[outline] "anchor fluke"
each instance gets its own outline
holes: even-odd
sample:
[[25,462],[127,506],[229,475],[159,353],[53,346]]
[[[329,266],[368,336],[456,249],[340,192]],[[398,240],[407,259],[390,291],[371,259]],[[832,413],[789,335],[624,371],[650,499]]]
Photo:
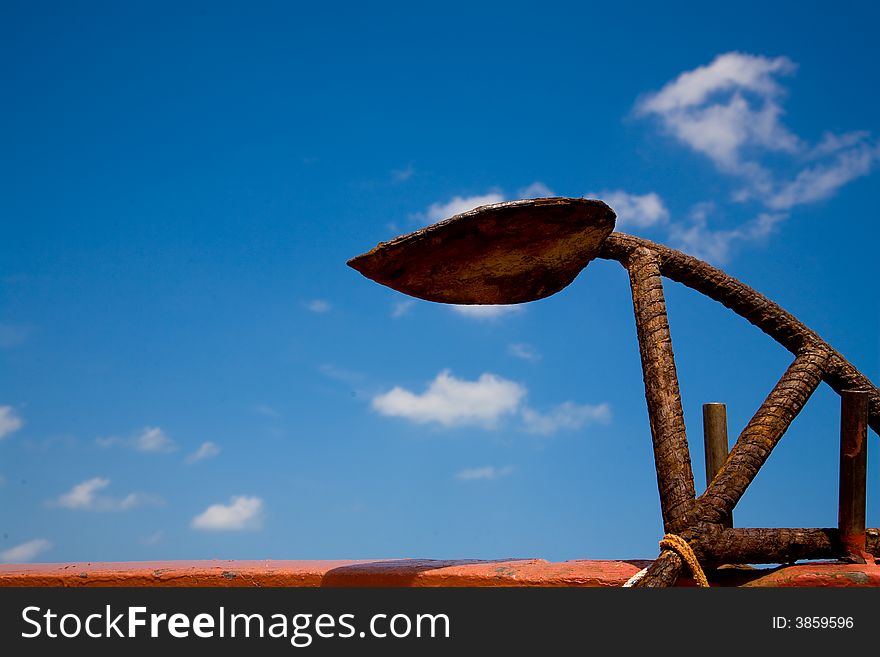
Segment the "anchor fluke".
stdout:
[[350,260],[347,264],[368,278],[408,295],[435,302],[458,304],[514,304],[536,300],[552,295],[567,286],[589,262],[597,256],[604,240],[614,230],[615,214],[603,201],[558,197],[515,201],[482,206],[414,232],[380,244],[370,251]]

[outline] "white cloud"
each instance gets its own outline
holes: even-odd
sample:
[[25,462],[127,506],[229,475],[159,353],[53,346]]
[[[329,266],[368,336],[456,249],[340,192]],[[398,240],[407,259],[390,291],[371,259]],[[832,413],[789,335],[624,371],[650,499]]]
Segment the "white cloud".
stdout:
[[332,309],[332,305],[328,301],[321,299],[315,299],[310,301],[306,305],[307,309],[312,312],[318,314],[324,314],[328,312]]
[[468,318],[480,320],[494,320],[506,316],[514,315],[523,311],[525,306],[519,305],[463,305],[453,304],[449,306],[453,312]]
[[127,447],[138,451],[150,453],[163,453],[172,452],[178,449],[177,444],[158,427],[145,427],[143,430],[127,438],[115,437],[100,438],[96,439],[96,443],[102,447],[111,447],[117,445]]
[[538,180],[529,185],[518,190],[517,197],[520,199],[527,199],[553,197],[557,195],[546,185]]
[[513,343],[508,346],[508,353],[517,358],[531,362],[537,362],[541,360],[541,354],[536,351],[535,348],[528,344],[524,343]]
[[615,212],[617,216],[616,226],[618,229],[632,226],[642,228],[664,223],[669,220],[669,213],[660,196],[654,192],[640,195],[632,194],[622,190],[612,190],[588,194],[588,198],[600,199],[607,203]]
[[162,500],[154,496],[150,496],[138,493],[132,493],[122,498],[115,498],[98,494],[110,485],[110,479],[96,477],[77,484],[69,491],[59,496],[51,505],[75,510],[98,511],[123,511],[147,504],[161,504]]
[[165,538],[165,534],[164,530],[159,530],[144,538],[142,542],[146,545],[157,545],[163,542]]
[[397,386],[388,392],[374,397],[372,401],[373,408],[383,415],[408,419],[417,423],[437,423],[446,427],[472,425],[494,428],[503,416],[515,413],[526,393],[525,386],[485,372],[475,382],[456,378],[447,370],[440,373],[429,385],[424,393],[416,394]]
[[88,509],[94,506],[98,491],[110,485],[110,479],[94,478],[76,485],[67,493],[61,495],[58,499],[57,504],[63,507],[75,509]]
[[785,74],[794,72],[795,64],[785,57],[779,57],[774,59],[735,52],[718,55],[712,63],[681,74],[673,81],[666,84],[659,92],[650,95],[639,103],[641,111],[665,114],[703,104],[711,96],[721,91],[741,89],[755,92],[764,97],[773,97],[780,93],[781,89],[773,76],[781,73]]
[[771,209],[786,210],[798,205],[820,201],[833,196],[840,187],[857,178],[867,175],[880,157],[880,147],[871,147],[866,144],[860,144],[838,153],[833,161],[804,169],[790,182],[784,185],[768,199],[767,204]]
[[394,303],[392,307],[391,317],[396,319],[404,316],[408,314],[416,302],[411,299],[405,299]]
[[205,459],[216,457],[221,451],[218,445],[211,441],[207,441],[202,443],[200,447],[186,458],[187,464],[192,464]]
[[670,222],[669,213],[660,197],[654,192],[639,196],[618,190],[588,195],[606,201],[618,214],[618,227],[631,225],[643,228],[661,228],[666,235],[666,240],[673,246],[699,258],[719,264],[727,262],[737,246],[762,241],[774,232],[780,223],[789,217],[785,212],[761,212],[751,219],[731,228],[711,228],[709,218],[718,207],[713,203],[699,203],[694,205],[687,220]]
[[217,504],[211,505],[202,513],[193,518],[191,525],[194,529],[214,531],[235,531],[259,529],[262,525],[263,507],[263,500],[256,496],[233,496],[229,505]]
[[52,545],[47,539],[34,539],[0,552],[0,563],[25,563],[33,561],[37,556],[50,549]]
[[610,406],[606,403],[595,405],[580,405],[570,402],[565,402],[550,410],[547,414],[542,414],[530,408],[523,408],[522,415],[526,432],[544,435],[549,435],[561,430],[575,430],[587,425],[595,423],[608,424],[611,420],[611,413]]
[[693,149],[706,155],[723,171],[760,176],[762,171],[742,161],[742,149],[754,146],[775,151],[795,152],[801,141],[780,123],[781,108],[776,101],[783,91],[774,76],[793,73],[795,65],[786,57],[770,58],[733,52],[717,56],[711,64],[681,74],[659,91],[644,98],[636,105],[637,113],[659,117],[666,130]]
[[497,466],[485,466],[483,467],[462,470],[456,474],[456,478],[463,481],[491,480],[510,475],[514,470],[513,466],[495,467]]
[[491,192],[486,194],[467,197],[456,196],[444,203],[433,203],[423,215],[417,215],[417,218],[427,225],[450,217],[484,205],[499,203],[505,200],[504,196],[498,192]]
[[12,407],[7,405],[8,406],[0,406],[0,440],[10,435],[20,429],[24,423],[22,419],[17,415]]
[[808,155],[812,158],[820,158],[826,156],[832,155],[846,149],[864,144],[870,136],[869,131],[854,131],[838,135],[830,132],[824,133],[821,141],[809,151]]
[[175,444],[159,427],[147,427],[133,438],[133,447],[139,451],[150,452],[166,452],[173,451],[177,448]]
[[715,263],[722,264],[728,261],[735,245],[756,242],[766,239],[789,215],[782,213],[761,213],[756,217],[734,228],[728,229],[710,229],[704,212],[699,205],[692,214],[691,222],[687,224],[674,223],[670,225],[669,235],[673,245],[691,255]]
[[[494,190],[485,194],[464,197],[457,195],[445,202],[436,202],[430,205],[425,212],[414,214],[413,218],[426,225],[440,221],[481,206],[499,203],[510,199],[502,190]],[[517,198],[524,199],[547,197],[552,197],[556,195],[544,182],[536,181],[517,191]]]
[[[636,104],[637,114],[657,116],[668,133],[696,151],[709,157],[720,171],[745,178],[748,187],[737,194],[736,200],[757,198],[776,211],[827,198],[848,182],[869,172],[880,157],[880,148],[869,143],[869,132],[854,131],[838,135],[826,132],[818,145],[811,147],[781,123],[782,109],[779,101],[785,91],[775,78],[795,71],[795,64],[785,57],[775,58],[732,52],[717,56],[711,64],[681,74],[657,92],[646,96]],[[779,182],[761,158],[765,152],[790,154],[796,158],[795,162],[834,156],[835,160],[799,170],[789,182]]]
[[[730,197],[736,203],[756,202],[762,206],[743,223],[722,228],[711,226],[703,209],[707,204],[697,204],[688,222],[669,222],[666,216],[661,220],[674,244],[696,256],[721,263],[728,260],[735,246],[764,240],[789,216],[787,212],[797,206],[827,199],[852,180],[869,174],[880,159],[880,145],[865,131],[853,131],[840,134],[826,132],[819,143],[812,146],[782,124],[783,111],[781,103],[785,90],[779,82],[780,77],[795,72],[796,65],[786,57],[771,58],[735,52],[718,55],[710,64],[681,74],[654,93],[649,94],[636,103],[636,114],[656,117],[665,131],[687,146],[710,159],[721,172],[732,176],[744,185]],[[615,209],[627,207],[616,199],[605,198]],[[625,212],[620,223],[626,225]]]

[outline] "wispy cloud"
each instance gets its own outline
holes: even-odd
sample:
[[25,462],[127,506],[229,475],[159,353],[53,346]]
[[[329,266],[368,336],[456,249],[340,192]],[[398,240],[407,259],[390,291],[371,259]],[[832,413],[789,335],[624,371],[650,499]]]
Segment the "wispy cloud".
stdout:
[[587,194],[587,198],[594,198],[603,200],[614,210],[617,216],[616,225],[617,229],[633,227],[643,228],[665,223],[669,218],[669,212],[659,195],[654,192],[643,194],[634,194],[621,190],[609,190],[600,192]]
[[213,442],[207,441],[202,443],[196,451],[187,456],[186,461],[189,465],[206,459],[215,457],[220,454],[220,447]]
[[108,479],[97,477],[78,483],[69,491],[61,495],[55,500],[49,503],[50,505],[69,509],[101,512],[110,511],[122,511],[129,510],[138,506],[162,504],[162,499],[155,496],[138,493],[131,493],[121,498],[116,498],[99,494],[112,483]]
[[794,180],[784,184],[766,200],[770,209],[787,210],[799,205],[817,202],[831,197],[843,186],[855,179],[867,175],[880,157],[880,148],[863,142],[835,155],[832,161],[809,167],[798,173]]
[[576,430],[593,423],[608,424],[611,420],[611,412],[609,404],[605,403],[594,405],[579,405],[572,402],[565,402],[545,413],[541,413],[530,408],[524,408],[522,414],[525,430],[530,433],[544,435],[550,435],[562,430]]
[[276,418],[280,415],[277,410],[270,406],[265,404],[259,404],[254,407],[254,412],[263,416],[272,418]]
[[[488,205],[502,202],[506,200],[512,200],[503,190],[495,188],[484,194],[468,196],[457,195],[446,201],[434,202],[425,211],[412,215],[413,219],[426,225],[440,221],[484,205]],[[554,192],[543,182],[535,181],[517,191],[517,198],[523,199],[555,196]]]
[[553,197],[556,195],[547,185],[539,181],[535,181],[529,185],[518,190],[517,194],[517,198],[522,199],[527,199]]
[[332,305],[328,301],[321,299],[315,299],[307,302],[306,307],[309,311],[318,314],[325,314],[332,310]]
[[165,534],[164,530],[159,530],[146,537],[142,540],[143,543],[150,546],[157,545],[163,542],[165,538]]
[[497,466],[485,466],[481,467],[461,470],[454,476],[458,479],[464,481],[493,480],[510,475],[514,470],[513,466],[495,467]]
[[31,562],[39,555],[51,549],[52,545],[48,540],[40,538],[31,540],[0,552],[0,563],[26,563]]
[[411,178],[415,174],[415,169],[412,163],[409,163],[407,166],[401,169],[392,170],[391,175],[392,179],[396,182],[403,182]]
[[418,394],[397,386],[386,393],[378,395],[372,399],[372,407],[382,415],[404,418],[420,424],[435,423],[448,427],[474,425],[493,429],[504,415],[514,414],[526,393],[525,386],[486,372],[473,382],[457,378],[445,369],[434,379],[423,393]]
[[140,431],[128,437],[108,437],[96,439],[96,443],[101,447],[121,446],[147,453],[164,453],[176,451],[178,447],[174,441],[161,429],[157,427],[146,427]]
[[339,367],[329,363],[325,363],[320,365],[318,369],[320,373],[328,378],[353,386],[360,384],[367,378],[364,373]]
[[762,212],[755,217],[732,228],[724,229],[713,229],[709,227],[708,214],[715,208],[714,204],[698,204],[692,209],[689,222],[677,222],[670,224],[668,231],[669,238],[675,246],[696,257],[717,263],[724,263],[729,260],[735,246],[763,241],[776,230],[777,226],[787,219],[788,215],[784,213]]
[[30,327],[21,325],[0,322],[0,348],[9,348],[20,345],[26,341],[31,332]]
[[466,318],[481,321],[495,321],[505,317],[513,316],[521,313],[525,310],[525,306],[521,304],[501,305],[492,304],[482,305],[477,305],[449,304],[448,307],[452,312]]
[[415,303],[415,301],[411,299],[406,299],[404,300],[394,302],[392,306],[391,317],[396,319],[408,315]]
[[22,419],[16,414],[14,409],[10,406],[0,406],[0,439],[5,438],[20,429],[24,423]]
[[228,505],[220,504],[211,505],[203,512],[193,518],[191,525],[193,529],[212,531],[232,531],[255,530],[262,526],[264,510],[264,504],[262,498],[255,496],[233,496]]
[[455,313],[471,319],[482,320],[493,320],[521,313],[524,309],[524,305],[463,305],[453,304],[448,307]]
[[494,191],[486,194],[465,197],[461,196],[455,196],[446,202],[436,202],[430,205],[424,213],[415,216],[418,220],[427,225],[473,209],[480,206],[502,202],[506,199],[501,192]]
[[534,363],[541,360],[541,355],[535,348],[528,344],[524,343],[513,343],[508,346],[508,353],[514,357]]

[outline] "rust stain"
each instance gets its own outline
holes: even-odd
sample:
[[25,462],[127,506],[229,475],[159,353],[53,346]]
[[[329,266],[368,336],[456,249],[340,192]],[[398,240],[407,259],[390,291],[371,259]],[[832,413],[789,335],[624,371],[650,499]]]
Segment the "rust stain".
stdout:
[[850,573],[845,573],[843,576],[849,579],[853,582],[858,585],[865,585],[869,583],[870,579],[869,575],[863,572],[852,572]]

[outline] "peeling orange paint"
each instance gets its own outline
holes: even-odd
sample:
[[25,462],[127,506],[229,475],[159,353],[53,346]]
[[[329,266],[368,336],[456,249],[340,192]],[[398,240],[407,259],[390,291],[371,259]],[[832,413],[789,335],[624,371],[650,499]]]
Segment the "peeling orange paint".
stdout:
[[[554,563],[539,559],[477,560],[438,560],[396,559],[392,560],[330,561],[251,561],[229,560],[139,562],[0,565],[0,586],[99,587],[113,586],[138,587],[508,587],[618,587],[651,561],[623,561],[577,560]],[[880,587],[880,567],[876,563],[848,564],[837,562],[817,562],[773,569],[727,568],[709,573],[713,586],[816,587]],[[693,586],[691,580],[683,579],[679,586]]]

